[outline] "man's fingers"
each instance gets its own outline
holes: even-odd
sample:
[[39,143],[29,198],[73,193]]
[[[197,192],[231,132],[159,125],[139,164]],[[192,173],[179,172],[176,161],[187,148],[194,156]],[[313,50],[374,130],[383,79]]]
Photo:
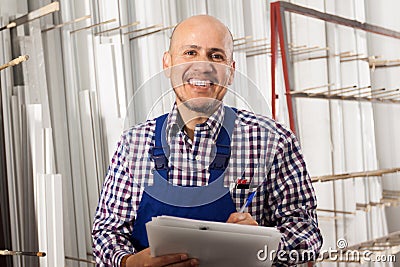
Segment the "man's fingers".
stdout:
[[239,213],[235,212],[237,213],[232,213],[229,217],[227,221],[227,223],[238,223],[236,222],[241,221],[245,219],[246,217],[247,216],[243,213]]
[[253,225],[257,226],[258,224],[255,220],[251,220],[248,219],[244,220],[236,222],[236,224],[249,225]]
[[[148,266],[169,266],[173,264],[180,263],[183,261],[187,261],[188,260],[188,256],[185,254],[168,254],[170,255],[165,255],[152,258],[152,264]],[[190,266],[191,265],[186,265],[188,266]],[[186,266],[185,265],[181,265],[184,266]]]
[[189,259],[187,260],[179,263],[171,264],[173,265],[168,265],[168,267],[195,267],[199,266],[199,260],[195,259]]
[[200,262],[196,259],[189,259],[187,254],[182,253],[176,254],[171,254],[155,257],[151,257],[150,252],[150,248],[147,248],[127,258],[126,262],[126,266],[129,267],[160,267],[166,266],[173,267],[185,267],[198,266]]
[[227,223],[233,223],[249,225],[258,225],[258,223],[253,219],[249,213],[240,213],[236,212],[231,214],[227,221]]

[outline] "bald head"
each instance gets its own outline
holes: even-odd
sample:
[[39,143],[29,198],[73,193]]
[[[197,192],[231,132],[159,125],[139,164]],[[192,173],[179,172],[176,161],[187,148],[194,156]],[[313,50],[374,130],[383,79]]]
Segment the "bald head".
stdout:
[[229,29],[221,21],[214,17],[207,15],[197,15],[188,18],[180,22],[174,29],[172,33],[170,41],[169,52],[171,52],[175,49],[180,40],[189,34],[203,34],[204,39],[210,38],[214,35],[218,35],[222,42],[224,43],[227,54],[232,61],[233,51],[233,37]]

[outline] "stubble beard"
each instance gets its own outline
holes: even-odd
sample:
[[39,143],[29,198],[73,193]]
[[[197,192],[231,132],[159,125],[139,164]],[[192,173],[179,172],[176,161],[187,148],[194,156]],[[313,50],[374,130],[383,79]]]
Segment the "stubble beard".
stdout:
[[212,98],[203,97],[199,98],[185,99],[183,96],[176,93],[177,98],[185,107],[191,111],[204,115],[208,116],[214,113],[222,103],[220,100]]

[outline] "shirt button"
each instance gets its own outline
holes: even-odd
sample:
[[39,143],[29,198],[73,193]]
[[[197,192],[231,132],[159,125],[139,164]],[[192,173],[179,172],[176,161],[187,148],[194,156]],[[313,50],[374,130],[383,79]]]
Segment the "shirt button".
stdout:
[[200,155],[196,155],[195,159],[198,161],[199,159],[200,161]]

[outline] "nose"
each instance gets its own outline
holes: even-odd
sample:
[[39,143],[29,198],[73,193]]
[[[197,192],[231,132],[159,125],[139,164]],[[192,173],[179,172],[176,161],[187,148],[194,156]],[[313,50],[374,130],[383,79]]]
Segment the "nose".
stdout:
[[214,71],[215,69],[213,65],[213,64],[214,63],[207,60],[205,61],[199,61],[193,62],[192,69],[197,72],[202,73],[210,73]]

